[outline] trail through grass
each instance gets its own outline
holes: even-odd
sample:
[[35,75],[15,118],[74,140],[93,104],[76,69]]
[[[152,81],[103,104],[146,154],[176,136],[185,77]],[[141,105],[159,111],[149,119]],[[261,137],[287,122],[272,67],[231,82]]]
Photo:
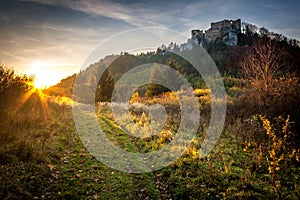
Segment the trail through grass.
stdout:
[[[269,173],[266,159],[256,146],[245,146],[232,134],[224,132],[213,150],[207,157],[200,159],[194,155],[199,145],[200,137],[193,142],[190,149],[175,162],[165,168],[149,173],[133,174],[117,171],[106,166],[93,157],[85,148],[74,126],[71,110],[64,108],[64,114],[48,122],[43,128],[34,124],[31,126],[27,124],[27,128],[34,132],[40,130],[47,130],[48,135],[45,143],[36,143],[44,145],[43,150],[39,155],[48,155],[41,159],[37,159],[33,156],[30,160],[18,160],[7,162],[0,165],[0,184],[0,199],[254,199],[279,199],[278,193],[272,184],[272,177]],[[160,146],[153,146],[156,142],[141,141],[133,138],[124,132],[122,128],[113,121],[110,116],[102,112],[98,117],[99,123],[110,141],[118,146],[131,152],[155,150]],[[291,167],[278,171],[276,182],[280,180],[280,186],[277,188],[286,199],[296,199],[300,197],[299,166],[286,163],[281,163]],[[21,129],[26,132],[25,127]]]
[[[133,199],[137,198],[144,199],[154,199],[159,197],[160,193],[155,184],[154,175],[150,173],[142,174],[130,174],[114,170],[104,165],[94,158],[87,152],[75,130],[71,130],[72,133],[65,133],[65,137],[60,138],[58,145],[65,142],[65,145],[60,147],[62,156],[57,160],[53,160],[54,162],[50,166],[53,179],[53,183],[47,194],[49,198],[55,196],[63,198],[72,198],[76,199],[80,198],[95,199]],[[107,136],[112,142],[129,151],[135,150],[134,144],[131,143],[129,137],[109,119],[102,115],[100,118],[101,127],[105,130]]]

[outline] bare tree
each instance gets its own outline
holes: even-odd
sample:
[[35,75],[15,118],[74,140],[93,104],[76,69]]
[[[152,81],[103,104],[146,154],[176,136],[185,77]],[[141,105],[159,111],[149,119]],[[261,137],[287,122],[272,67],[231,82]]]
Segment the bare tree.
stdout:
[[251,81],[251,83],[258,82],[264,86],[266,90],[273,84],[275,79],[282,75],[280,70],[288,66],[288,61],[285,60],[283,50],[277,46],[275,41],[269,39],[261,40],[263,39],[254,40],[253,46],[251,46],[246,56],[242,60],[240,64],[242,67],[242,75],[247,79]]
[[282,94],[292,90],[293,85],[287,85],[288,83],[287,79],[292,78],[285,73],[285,69],[289,66],[289,62],[286,57],[284,49],[279,46],[277,41],[273,40],[269,38],[258,38],[254,40],[253,45],[249,49],[245,56],[240,63],[241,69],[241,73],[244,79],[248,81],[247,87],[248,91],[247,96],[250,102],[255,102],[256,107],[256,111],[261,111],[265,114],[269,113],[271,109],[272,110],[276,110],[275,105],[280,103],[284,104],[285,99],[290,97],[285,96],[284,98]]

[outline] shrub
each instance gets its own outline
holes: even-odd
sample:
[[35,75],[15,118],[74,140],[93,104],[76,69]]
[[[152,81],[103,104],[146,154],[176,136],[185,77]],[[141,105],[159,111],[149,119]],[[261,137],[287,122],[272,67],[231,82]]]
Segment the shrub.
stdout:
[[230,88],[229,89],[227,93],[229,96],[236,98],[242,95],[243,93],[243,89],[242,89],[238,87],[234,86]]
[[1,118],[5,118],[9,108],[15,106],[18,101],[25,93],[33,88],[33,77],[29,77],[25,75],[18,75],[14,70],[7,68],[4,66],[0,66],[0,98],[1,98],[0,102],[0,106]]
[[[280,177],[280,171],[284,169],[289,169],[293,163],[291,159],[296,159],[299,163],[299,155],[294,153],[298,150],[291,148],[289,139],[291,134],[293,133],[289,132],[289,128],[290,122],[289,116],[285,120],[281,117],[276,118],[279,121],[283,121],[282,125],[281,125],[280,129],[275,129],[271,124],[269,120],[264,117],[260,115],[259,117],[263,124],[266,134],[268,137],[268,143],[264,146],[267,153],[266,157],[267,161],[269,174],[271,177],[272,184],[276,192],[277,192],[280,198],[281,194],[280,189],[281,184]],[[284,174],[288,174],[287,172]]]

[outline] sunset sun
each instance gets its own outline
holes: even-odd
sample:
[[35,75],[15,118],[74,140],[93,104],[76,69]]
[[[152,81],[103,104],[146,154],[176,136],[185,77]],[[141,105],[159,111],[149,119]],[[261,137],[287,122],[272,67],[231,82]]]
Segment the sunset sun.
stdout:
[[51,86],[56,84],[63,78],[63,74],[56,68],[62,65],[62,64],[55,63],[51,62],[35,61],[30,65],[30,69],[27,70],[26,73],[35,77],[34,85],[36,88],[43,89]]

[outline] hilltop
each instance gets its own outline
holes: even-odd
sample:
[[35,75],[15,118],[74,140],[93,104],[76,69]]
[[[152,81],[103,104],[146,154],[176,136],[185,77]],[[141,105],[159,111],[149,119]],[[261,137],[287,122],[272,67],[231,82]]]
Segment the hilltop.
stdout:
[[[221,73],[228,76],[237,77],[239,73],[241,60],[253,46],[253,42],[258,40],[263,41],[269,39],[276,43],[277,48],[283,53],[288,61],[289,59],[289,66],[286,66],[287,71],[299,74],[300,58],[300,44],[298,40],[288,38],[281,34],[274,33],[263,27],[260,28],[255,25],[249,23],[243,22],[239,19],[235,20],[226,20],[211,23],[211,27],[205,31],[197,29],[191,31],[191,36],[186,43],[179,45],[172,42],[168,46],[164,45],[158,47],[156,52],[143,53],[139,55],[131,55],[127,53],[117,55],[118,59],[111,64],[111,60],[115,58],[115,56],[107,56],[80,72],[77,76],[83,75],[90,78],[86,80],[88,84],[95,80],[100,69],[106,67],[110,64],[110,73],[115,81],[121,76],[121,74],[135,66],[149,62],[155,62],[163,64],[169,64],[175,59],[176,66],[170,66],[177,70],[180,69],[196,88],[198,86],[196,82],[200,80],[195,80],[196,73],[195,75],[193,71],[186,71],[190,66],[188,64],[178,60],[175,55],[171,55],[172,52],[181,51],[187,51],[194,47],[192,45],[200,45],[207,51],[215,62]],[[60,95],[70,97],[72,96],[72,88],[76,76],[75,74],[62,80],[58,84],[47,89],[45,92],[50,95]]]

